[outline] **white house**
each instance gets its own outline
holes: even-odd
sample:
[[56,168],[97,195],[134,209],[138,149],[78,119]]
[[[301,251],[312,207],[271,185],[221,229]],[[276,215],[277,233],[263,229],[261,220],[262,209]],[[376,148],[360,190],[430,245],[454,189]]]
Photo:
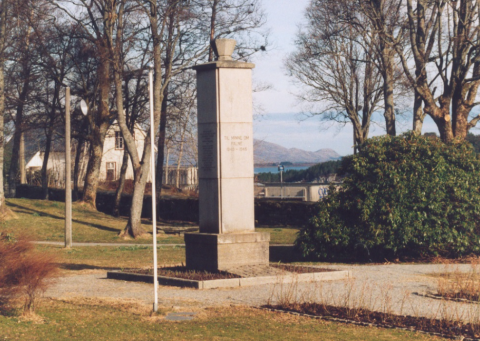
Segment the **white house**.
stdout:
[[[123,137],[121,133],[120,128],[116,121],[114,121],[107,131],[104,143],[103,157],[102,158],[99,179],[106,181],[116,181],[120,176],[120,170],[122,163],[125,145]],[[141,157],[143,152],[146,134],[137,123],[134,129],[134,137],[139,157]],[[130,159],[129,160],[126,175],[126,179],[134,179],[133,168]],[[151,182],[151,173],[147,181]],[[157,150],[155,146],[155,152]]]
[[[118,124],[115,120],[107,131],[104,143],[104,148],[99,177],[100,181],[115,181],[119,179],[120,175],[120,169],[122,165],[125,143]],[[63,152],[50,152],[47,168],[49,173],[49,184],[60,187],[64,186],[65,156]],[[186,186],[196,185],[197,181],[197,176],[196,167],[182,167],[179,171],[180,183],[181,187]],[[28,162],[26,166],[27,174],[32,174],[37,171],[41,170],[44,152],[37,151],[34,155]],[[146,134],[139,125],[135,125],[134,136],[139,156],[142,156]],[[80,159],[79,166],[79,178],[83,180],[85,177],[88,160],[88,150],[86,147]],[[171,174],[176,167],[168,168],[169,177],[164,176],[165,184],[175,184],[176,175]],[[126,174],[126,179],[134,179],[133,168],[129,158]],[[150,173],[147,181],[151,182],[152,175]],[[73,162],[74,156],[71,157]],[[157,149],[155,145],[155,153]]]

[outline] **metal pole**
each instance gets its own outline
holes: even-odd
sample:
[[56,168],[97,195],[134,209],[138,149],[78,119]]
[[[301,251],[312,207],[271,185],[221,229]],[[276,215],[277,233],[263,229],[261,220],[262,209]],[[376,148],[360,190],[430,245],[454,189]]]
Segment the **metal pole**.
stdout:
[[71,179],[71,152],[70,141],[71,137],[70,132],[70,87],[66,87],[65,110],[65,248],[70,248],[72,245],[72,202]]
[[156,312],[158,311],[158,280],[157,257],[157,246],[156,209],[156,200],[155,177],[155,155],[154,146],[155,140],[154,117],[153,87],[153,70],[151,69],[149,73],[149,81],[150,103],[150,120],[151,154],[151,167],[152,189],[152,213],[153,243],[154,283],[154,298],[153,311]]
[[281,184],[281,199],[283,199],[283,166],[280,170]]

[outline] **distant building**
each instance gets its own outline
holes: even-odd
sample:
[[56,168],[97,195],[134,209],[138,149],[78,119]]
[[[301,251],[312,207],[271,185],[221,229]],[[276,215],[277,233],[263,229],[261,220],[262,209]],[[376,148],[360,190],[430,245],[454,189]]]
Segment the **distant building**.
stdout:
[[270,199],[287,200],[314,201],[318,201],[328,195],[329,184],[322,183],[324,184],[314,183],[266,183],[264,184],[255,184],[255,196],[258,198]]
[[177,165],[172,165],[174,166],[164,167],[163,174],[163,184],[177,186],[177,170],[179,179],[178,183],[180,188],[196,189],[198,186],[198,178],[197,167],[191,166],[181,166],[177,169]]
[[[120,171],[122,164],[125,145],[124,140],[119,127],[115,120],[109,128],[105,137],[103,155],[101,162],[99,181],[117,181],[120,176]],[[65,161],[65,153],[63,149],[61,152],[50,152],[47,166],[47,170],[49,175],[49,186],[64,187]],[[38,182],[38,177],[33,176],[41,170],[43,162],[44,152],[39,150],[30,158],[26,166],[27,176],[29,183]],[[196,185],[198,182],[196,167],[180,167],[179,172],[179,183],[180,187]],[[134,136],[138,154],[142,156],[146,135],[139,125],[135,125]],[[79,167],[79,184],[83,182],[85,178],[88,159],[88,150],[84,150],[80,158]],[[176,185],[177,166],[165,168],[169,175],[166,177],[164,172],[165,184]],[[129,158],[126,174],[126,179],[134,179],[133,168]],[[150,173],[147,182],[151,182],[152,176]],[[74,160],[74,155],[71,159]]]

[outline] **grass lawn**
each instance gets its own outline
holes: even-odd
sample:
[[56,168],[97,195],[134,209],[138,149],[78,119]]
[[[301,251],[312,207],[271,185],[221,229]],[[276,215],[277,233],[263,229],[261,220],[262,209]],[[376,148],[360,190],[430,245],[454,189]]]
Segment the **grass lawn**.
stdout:
[[297,236],[299,230],[298,228],[288,227],[262,228],[256,228],[256,232],[266,232],[270,233],[270,244],[293,244]]
[[[348,341],[371,340],[384,341],[441,340],[435,337],[409,332],[347,325],[248,308],[236,307],[209,309],[198,311],[197,317],[193,321],[173,322],[163,320],[162,315],[150,316],[150,307],[128,303],[96,302],[92,300],[76,301],[63,301],[43,300],[37,311],[44,319],[43,323],[28,322],[18,318],[0,316],[0,340],[7,340],[171,340],[337,340]],[[161,313],[169,313],[168,309],[164,309]]]
[[[4,222],[0,222],[0,231],[5,230],[16,232],[27,232],[34,240],[45,241],[64,241],[64,203],[51,201],[24,199],[7,199],[7,205],[14,211],[18,218]],[[118,233],[126,226],[127,221],[125,217],[117,218],[88,208],[73,202],[73,222],[72,226],[74,242],[134,243],[151,244],[151,233],[150,237],[126,240],[118,237]],[[298,228],[257,228],[258,232],[271,232],[271,244],[290,244],[294,242]],[[157,238],[159,244],[184,244],[183,236],[159,234]],[[147,231],[151,231],[151,224],[145,219],[142,227]]]
[[[153,257],[152,248],[147,246],[111,246],[105,247],[101,246],[75,247],[68,249],[58,246],[37,245],[36,249],[41,252],[53,253],[56,257],[61,269],[68,270],[93,270],[97,269],[102,270],[118,270],[132,268],[153,268]],[[181,246],[159,246],[157,250],[158,264],[159,266],[185,263],[185,248]]]

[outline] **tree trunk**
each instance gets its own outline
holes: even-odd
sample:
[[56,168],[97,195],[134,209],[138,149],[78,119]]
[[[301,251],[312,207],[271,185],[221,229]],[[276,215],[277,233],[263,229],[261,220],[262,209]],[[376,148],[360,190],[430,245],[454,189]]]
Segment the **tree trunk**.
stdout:
[[454,112],[452,109],[452,118],[456,116],[454,120],[452,120],[452,131],[453,137],[458,139],[465,140],[469,130],[468,123],[468,117],[471,109],[464,106],[458,106]]
[[6,206],[4,190],[3,172],[4,162],[4,148],[5,144],[4,133],[4,125],[5,103],[4,80],[4,64],[5,60],[4,55],[5,38],[6,30],[6,7],[5,0],[1,0],[0,7],[0,67],[0,220],[4,220],[6,216],[9,212],[9,210]]
[[[123,61],[121,58],[122,53],[123,11],[123,2],[119,11],[115,45],[113,48],[113,36],[112,41],[111,57],[113,61],[114,69],[114,80],[116,95],[116,102],[118,122],[123,136],[126,148],[131,158],[134,175],[134,189],[129,219],[126,227],[119,235],[125,237],[129,235],[135,238],[143,234],[144,232],[141,227],[141,215],[146,182],[148,177],[150,164],[150,138],[148,134],[145,139],[142,160],[140,161],[135,141],[131,132],[129,131],[126,118],[126,114],[124,110],[122,85],[123,79]],[[150,129],[155,131],[154,125]]]
[[[129,235],[135,238],[145,233],[141,226],[141,216],[143,205],[144,196],[145,188],[148,177],[148,171],[142,173],[142,168],[137,169],[134,181],[134,189],[131,206],[129,219],[127,225],[127,226],[121,235],[124,236]],[[143,164],[147,170],[150,165],[150,149],[149,147],[147,153],[144,153],[144,162]]]
[[42,197],[45,201],[49,199],[48,190],[48,163],[51,146],[52,138],[54,129],[52,120],[50,120],[50,123],[47,131],[46,138],[46,142],[41,171],[42,191]]
[[[4,218],[6,214],[7,210],[5,201],[4,186],[3,168],[4,162],[4,126],[4,109],[5,105],[4,86],[4,75],[3,62],[0,57],[0,120],[0,218]],[[2,22],[2,26],[4,26],[5,14],[4,15],[5,10],[3,9],[1,18]]]
[[[177,2],[173,2],[166,17],[167,24],[166,43],[164,37],[159,35],[158,14],[155,2],[150,2],[149,18],[151,33],[153,41],[154,79],[153,92],[153,108],[154,122],[150,129],[154,136],[160,124],[160,131],[157,170],[159,163],[163,172],[163,153],[165,138],[165,131],[166,119],[165,115],[162,111],[163,98],[166,88],[171,76],[171,72],[172,58],[177,41],[174,34],[177,17]],[[145,138],[145,145],[142,160],[141,167],[136,167],[134,158],[129,147],[129,151],[130,155],[134,164],[133,168],[135,173],[134,184],[134,190],[129,220],[121,235],[125,236],[128,235],[135,237],[142,234],[141,223],[141,214],[145,187],[151,167],[150,156],[154,152],[151,148],[150,131]],[[166,52],[166,57],[162,61],[162,50]],[[165,68],[165,73],[162,75],[162,63]],[[151,174],[152,178],[154,177],[158,178],[156,174]],[[162,172],[160,172],[160,184],[161,182]],[[164,122],[163,130],[161,122]]]
[[21,74],[23,78],[21,94],[20,93],[16,110],[14,140],[9,175],[9,197],[15,197],[16,193],[16,183],[20,162],[20,148],[21,136],[23,132],[23,118],[25,105],[29,92],[31,79],[30,78],[31,73],[30,66],[30,57],[29,53],[30,39],[30,27],[28,27],[25,39],[25,44],[22,49],[21,61],[20,61],[22,69]]
[[15,131],[13,141],[12,155],[9,173],[9,197],[15,198],[16,193],[16,185],[19,168],[20,158],[20,148],[21,138],[23,126],[23,118],[24,104],[27,96],[28,90],[28,80],[25,80],[23,86],[22,93],[20,94],[19,101],[16,112],[15,127]]
[[181,135],[181,139],[179,153],[177,160],[176,179],[176,187],[179,188],[180,188],[180,169],[183,156],[184,142],[185,134],[186,130],[186,126],[188,122],[186,122],[183,127],[182,133]]
[[100,171],[101,161],[103,154],[103,147],[97,143],[92,142],[91,146],[89,162],[88,163],[85,180],[83,191],[82,200],[85,204],[91,206],[92,208],[96,208],[96,194],[98,186],[98,179]]
[[219,1],[220,0],[213,0],[212,5],[212,11],[210,21],[211,19],[210,26],[210,45],[208,59],[209,62],[213,61],[214,55],[214,49],[216,49],[216,46],[214,41],[215,39],[215,32],[216,22],[217,8]]
[[422,98],[418,93],[416,89],[415,92],[414,100],[413,117],[413,132],[421,136],[425,114],[422,108],[422,104],[423,102]]
[[[477,96],[478,89],[480,85],[480,81],[476,81],[471,83],[469,87],[457,86],[453,94],[452,103],[452,128],[454,137],[462,140],[466,139],[469,129],[475,126],[479,116],[473,119],[469,123],[468,119],[473,107],[474,107]],[[473,70],[473,77],[480,77],[480,63],[476,63]]]
[[109,100],[111,88],[110,59],[106,56],[102,56],[100,62],[98,69],[99,79],[100,99],[98,112],[94,113],[97,117],[91,120],[95,120],[95,124],[91,124],[92,135],[92,139],[90,143],[91,152],[86,175],[82,199],[83,203],[91,207],[96,209],[96,197],[102,157],[103,153],[104,142],[107,130],[110,125],[110,113]]
[[79,191],[78,186],[78,182],[80,174],[80,160],[83,148],[84,143],[83,139],[78,139],[77,141],[77,145],[75,158],[74,165],[74,173],[73,177],[74,187],[74,200],[78,200]]
[[452,141],[454,137],[452,127],[450,120],[449,109],[448,107],[444,108],[436,108],[433,115],[431,115],[432,119],[433,119],[437,126],[439,131],[441,140],[446,143]]
[[17,122],[22,120],[21,113],[19,116],[17,111],[17,118],[16,127],[13,139],[13,144],[11,158],[11,162],[9,172],[8,196],[15,199],[16,193],[16,187],[19,165],[19,154],[21,135],[21,129]]
[[161,198],[161,193],[163,182],[164,163],[165,157],[165,148],[166,126],[167,119],[168,99],[168,85],[164,90],[163,95],[163,99],[161,105],[161,112],[159,133],[158,136],[157,151],[156,178],[156,192],[157,198]]
[[41,173],[42,189],[42,196],[44,200],[49,200],[48,189],[48,163],[54,129],[55,120],[56,112],[56,106],[59,101],[61,85],[56,81],[55,86],[54,95],[51,104],[52,105],[51,110],[49,114],[49,119],[46,136],[46,143],[42,165]]
[[386,130],[387,134],[392,136],[396,136],[396,124],[394,106],[394,92],[393,94],[394,86],[393,63],[393,55],[391,49],[384,47],[382,52],[384,61],[384,67],[385,69],[383,73],[384,79],[383,89],[384,95],[384,102],[385,110],[384,114],[386,125]]
[[105,122],[95,129],[93,141],[91,143],[91,151],[87,169],[86,174],[82,200],[85,204],[90,206],[96,209],[96,195],[98,187],[98,182],[100,174],[101,161],[103,156],[103,146],[105,138],[106,132],[109,126],[109,122]]
[[183,155],[183,148],[184,142],[182,141],[180,145],[180,149],[178,158],[177,162],[176,177],[176,187],[179,188],[180,188],[180,172],[181,162]]
[[170,149],[167,145],[166,147],[166,151],[167,149],[166,155],[166,159],[164,171],[163,171],[165,175],[164,178],[164,183],[168,185],[169,183],[169,173],[168,175],[169,169],[169,161]]
[[124,150],[122,164],[120,172],[119,183],[116,191],[115,198],[114,208],[112,214],[117,217],[120,215],[119,212],[122,194],[124,189],[126,174],[128,163],[129,157],[128,152],[125,148]]

